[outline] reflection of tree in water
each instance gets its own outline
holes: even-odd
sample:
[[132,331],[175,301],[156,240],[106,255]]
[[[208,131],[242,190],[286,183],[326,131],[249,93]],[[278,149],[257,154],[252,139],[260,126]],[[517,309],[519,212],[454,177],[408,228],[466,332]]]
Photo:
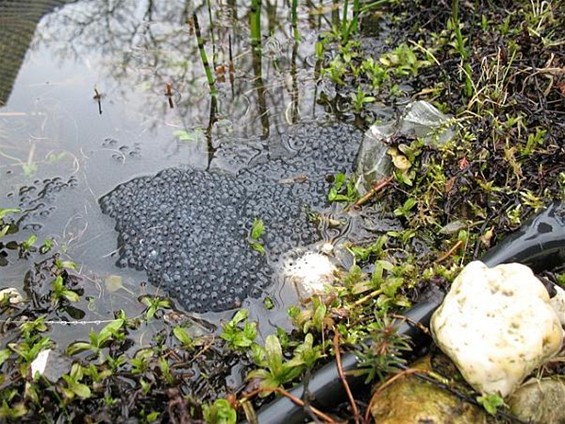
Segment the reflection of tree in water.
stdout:
[[[193,13],[197,14],[209,59],[212,63],[218,89],[218,105],[216,117],[225,122],[240,136],[251,137],[281,131],[284,119],[295,119],[314,104],[314,87],[312,67],[307,61],[307,47],[311,51],[315,35],[302,34],[302,40],[308,41],[304,46],[295,41],[290,23],[290,10],[285,6],[263,1],[261,11],[261,49],[253,49],[249,30],[250,4],[241,5],[234,1],[213,5],[209,11],[204,5],[193,9],[191,1],[177,1],[93,0],[72,5],[56,15],[51,16],[45,26],[45,40],[62,40],[58,54],[71,55],[97,54],[103,68],[119,85],[110,95],[127,99],[129,91],[145,90],[145,99],[141,109],[148,115],[155,117],[163,116],[168,105],[165,95],[167,83],[172,85],[174,103],[187,129],[205,128],[209,125],[210,96],[194,32]],[[309,15],[308,23],[321,21]]]
[[73,0],[54,0],[38,2],[34,1],[18,0],[20,1],[0,1],[0,46],[0,107],[6,104],[11,93],[13,85],[23,61],[27,50],[32,40],[38,23],[43,16],[63,5]]

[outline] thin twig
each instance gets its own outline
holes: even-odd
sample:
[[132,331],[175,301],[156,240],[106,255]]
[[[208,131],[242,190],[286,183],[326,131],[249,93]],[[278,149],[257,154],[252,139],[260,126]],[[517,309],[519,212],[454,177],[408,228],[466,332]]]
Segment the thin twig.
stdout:
[[458,240],[449,250],[435,261],[436,264],[441,262],[450,257],[456,250],[462,246],[463,242],[462,240]]
[[371,299],[383,293],[383,291],[382,289],[378,289],[361,298],[354,302],[353,306],[359,306],[366,302],[366,301]]
[[423,325],[423,324],[417,321],[415,321],[406,316],[402,315],[394,314],[390,314],[390,317],[407,322],[411,325],[417,328],[425,334],[430,336],[430,332],[427,327]]
[[393,178],[392,176],[389,176],[375,184],[371,190],[353,204],[353,207],[359,207],[366,203],[367,202],[378,192],[384,188],[388,185],[389,185]]
[[334,331],[333,343],[336,362],[337,369],[348,398],[351,405],[354,418],[356,424],[360,424],[360,414],[354,399],[345,375],[342,365],[340,348],[339,341],[339,333],[336,328]]

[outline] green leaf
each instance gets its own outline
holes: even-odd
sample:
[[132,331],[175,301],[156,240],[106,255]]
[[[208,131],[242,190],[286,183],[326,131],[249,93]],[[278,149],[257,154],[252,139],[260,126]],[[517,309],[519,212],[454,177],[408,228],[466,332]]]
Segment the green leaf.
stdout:
[[203,405],[203,413],[206,423],[211,424],[235,424],[237,420],[237,414],[229,402],[225,399],[216,399],[212,405],[207,404]]
[[124,319],[116,319],[108,324],[99,332],[98,336],[99,346],[103,344],[118,332],[119,328],[120,330],[125,323]]
[[91,397],[91,391],[90,389],[87,385],[80,383],[75,382],[71,384],[69,388],[78,396],[83,399],[86,399]]
[[185,348],[190,347],[192,346],[193,342],[192,338],[190,336],[185,328],[178,326],[180,327],[177,327],[173,328],[173,332],[174,336],[178,339]]
[[256,242],[252,242],[251,241],[250,246],[253,250],[255,250],[261,254],[264,255],[266,254],[264,247],[261,243]]
[[257,240],[261,237],[265,230],[265,226],[263,221],[259,218],[254,218],[254,220],[252,226],[250,235],[252,240]]
[[52,249],[53,245],[53,239],[45,239],[41,247],[40,248],[40,252],[41,254],[45,254],[49,252]]
[[22,244],[22,248],[27,251],[31,249],[33,247],[37,240],[37,236],[34,234],[33,234],[29,236],[27,240],[25,240]]
[[93,347],[92,344],[84,342],[74,342],[67,347],[66,352],[67,354],[71,356],[84,351],[89,350]]
[[19,213],[20,211],[20,209],[14,208],[0,208],[0,220],[3,220],[6,215],[14,213]]
[[497,408],[505,405],[504,400],[500,395],[496,394],[485,394],[477,397],[477,402],[482,405],[487,412],[492,415],[495,415],[497,411]]
[[272,374],[276,375],[281,373],[283,364],[282,348],[279,341],[278,336],[272,335],[267,336],[265,343],[266,362],[268,367]]
[[230,322],[230,324],[235,325],[242,321],[247,319],[249,315],[249,311],[246,309],[241,309],[236,312],[236,313]]
[[60,259],[56,259],[55,262],[55,266],[59,269],[70,269],[76,271],[77,269],[77,264],[71,261],[61,261]]
[[0,350],[0,365],[1,365],[10,357],[12,352],[11,350],[6,348],[7,349],[4,349]]
[[8,232],[10,228],[10,225],[4,225],[2,229],[0,231],[0,238],[3,238]]
[[77,302],[80,300],[80,296],[75,292],[71,290],[66,290],[63,292],[63,296],[68,300],[71,302]]

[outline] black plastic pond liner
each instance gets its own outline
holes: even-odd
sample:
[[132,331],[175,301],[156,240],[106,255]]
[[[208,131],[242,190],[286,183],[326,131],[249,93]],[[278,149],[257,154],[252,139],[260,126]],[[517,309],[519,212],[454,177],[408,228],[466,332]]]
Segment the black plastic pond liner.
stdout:
[[[347,398],[343,384],[338,372],[336,362],[332,361],[319,370],[312,376],[307,385],[308,397],[312,399],[312,405],[321,410],[332,410]],[[432,301],[420,303],[412,308],[405,314],[407,320],[400,320],[397,329],[398,333],[406,335],[411,339],[415,350],[430,343],[430,337],[417,327],[409,322],[420,323],[427,326],[432,314],[441,302],[442,296]],[[260,424],[302,423],[308,415],[302,407],[296,405],[286,397],[281,397],[272,402],[258,412],[257,419]],[[342,357],[342,368],[346,374],[351,371],[357,369],[358,363],[357,356],[353,353],[344,353]],[[352,393],[358,392],[362,387],[367,387],[364,383],[366,376],[354,376],[348,375],[347,380]],[[289,392],[296,397],[302,399],[304,392],[304,385],[301,384]]]
[[560,202],[554,202],[542,212],[532,217],[519,229],[487,252],[481,260],[490,267],[503,263],[516,262],[527,265],[535,272],[553,269],[565,263],[565,205]]
[[[503,263],[518,262],[529,266],[536,272],[552,269],[565,263],[565,206],[560,202],[554,202],[549,207],[526,222],[523,226],[485,254],[482,260],[487,266],[492,267]],[[309,403],[321,410],[332,410],[347,399],[345,391],[334,360],[316,372],[309,381],[307,386]],[[432,314],[442,302],[442,296],[435,296],[430,300],[417,304],[405,313],[406,320],[400,320],[397,329],[398,333],[409,337],[412,342],[413,350],[417,351],[430,344],[431,338],[413,323],[418,323],[428,328]],[[257,423],[262,424],[292,424],[303,423],[309,416],[305,409],[295,404],[286,397],[280,397],[264,407],[257,413]],[[357,369],[358,359],[354,353],[345,353],[342,357],[342,368],[346,372]],[[353,394],[364,388],[368,390],[370,386],[364,385],[364,376],[354,376],[348,375],[347,380]],[[301,384],[289,392],[298,398],[303,399],[305,387]],[[547,287],[551,297],[555,292],[551,287]]]

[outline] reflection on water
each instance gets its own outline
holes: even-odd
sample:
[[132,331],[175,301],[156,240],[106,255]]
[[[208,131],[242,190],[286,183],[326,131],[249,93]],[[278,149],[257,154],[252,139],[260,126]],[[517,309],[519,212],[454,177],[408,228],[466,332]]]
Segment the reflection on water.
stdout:
[[[338,19],[335,8],[318,6],[305,2],[298,7],[294,21],[291,9],[283,1],[241,2],[232,0],[205,2],[197,6],[190,1],[87,0],[69,3],[64,1],[41,2],[25,1],[0,3],[0,31],[3,39],[0,75],[0,118],[0,191],[3,195],[0,207],[18,206],[20,188],[37,186],[38,192],[46,177],[74,178],[78,183],[62,193],[34,225],[40,239],[53,236],[57,246],[97,273],[116,272],[108,255],[115,247],[115,234],[108,219],[101,215],[96,200],[119,183],[139,175],[153,173],[170,166],[189,166],[201,169],[208,168],[223,138],[257,140],[284,133],[289,123],[316,117],[316,63],[314,45],[320,32],[330,30],[330,19]],[[201,34],[200,49],[196,33],[197,23]],[[210,67],[203,66],[205,56]]]

